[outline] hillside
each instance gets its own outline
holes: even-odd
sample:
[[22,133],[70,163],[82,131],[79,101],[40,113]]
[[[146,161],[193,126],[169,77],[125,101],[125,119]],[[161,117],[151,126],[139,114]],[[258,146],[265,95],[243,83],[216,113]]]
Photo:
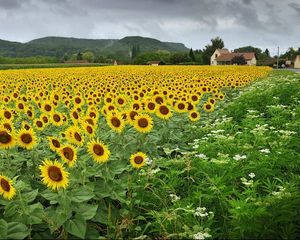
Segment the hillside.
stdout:
[[48,37],[36,39],[25,43],[13,42],[2,40],[0,40],[0,56],[11,57],[20,57],[43,56],[62,56],[65,54],[72,54],[85,51],[91,51],[97,54],[109,55],[110,54],[116,54],[121,55],[128,54],[134,45],[138,45],[141,52],[156,51],[160,50],[172,52],[185,52],[189,50],[182,43],[162,42],[156,39],[135,36],[131,37],[127,37],[120,39],[82,39],[76,38],[54,37]]

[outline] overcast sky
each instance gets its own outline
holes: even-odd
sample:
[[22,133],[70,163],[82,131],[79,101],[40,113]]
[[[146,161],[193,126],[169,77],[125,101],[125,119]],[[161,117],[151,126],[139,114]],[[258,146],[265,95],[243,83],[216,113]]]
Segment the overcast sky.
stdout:
[[180,42],[185,44],[188,48],[201,49],[210,42],[210,39],[219,36],[223,39],[227,48],[232,49],[243,46],[250,45],[264,49],[268,48],[272,54],[276,54],[278,45],[283,53],[289,46],[300,48],[300,0],[0,0],[0,39],[24,42],[37,38],[48,36],[59,36],[101,39],[106,38],[120,39],[126,36],[137,36],[152,37],[164,41]]

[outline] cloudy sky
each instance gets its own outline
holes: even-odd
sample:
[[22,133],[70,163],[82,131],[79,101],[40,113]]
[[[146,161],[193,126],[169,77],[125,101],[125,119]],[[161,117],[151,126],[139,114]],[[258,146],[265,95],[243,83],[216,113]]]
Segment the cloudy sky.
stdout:
[[232,49],[243,46],[250,45],[264,49],[268,48],[272,54],[276,54],[278,45],[283,52],[290,46],[300,48],[300,0],[164,0],[0,0],[0,39],[26,42],[36,38],[48,36],[61,36],[99,39],[106,38],[120,39],[126,36],[142,36],[156,38],[163,41],[183,42],[188,48],[201,49],[210,42],[210,39],[219,36],[223,39],[227,48]]

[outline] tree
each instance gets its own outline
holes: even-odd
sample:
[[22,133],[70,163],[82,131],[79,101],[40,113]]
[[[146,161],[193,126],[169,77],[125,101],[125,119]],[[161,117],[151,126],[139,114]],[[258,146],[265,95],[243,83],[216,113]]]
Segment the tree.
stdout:
[[196,61],[194,53],[191,47],[189,54],[189,56],[192,60],[194,63]]
[[224,48],[224,44],[223,40],[219,37],[218,37],[211,39],[211,44],[206,45],[204,49],[203,50],[203,60],[204,64],[210,65],[210,58],[216,49],[220,49]]
[[265,57],[262,54],[262,50],[260,48],[256,48],[252,46],[244,46],[246,47],[242,47],[235,49],[234,48],[234,52],[238,53],[241,52],[254,52],[257,59],[259,60]]
[[247,63],[243,55],[238,55],[233,57],[231,62],[233,63],[231,64],[244,65]]
[[170,56],[170,63],[175,64],[183,63],[186,62],[190,62],[191,60],[191,59],[188,55],[187,53],[182,53],[178,52],[173,54]]
[[270,53],[267,47],[264,52],[266,56],[270,58]]
[[82,54],[82,59],[85,60],[86,60],[91,63],[92,62],[94,61],[94,56],[93,52],[89,51],[85,52]]
[[77,56],[77,60],[82,60],[82,53],[80,52],[78,52]]

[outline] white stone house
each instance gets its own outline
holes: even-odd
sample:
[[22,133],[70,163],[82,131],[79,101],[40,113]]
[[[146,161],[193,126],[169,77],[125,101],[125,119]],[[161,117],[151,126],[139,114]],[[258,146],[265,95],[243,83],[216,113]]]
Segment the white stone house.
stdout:
[[253,66],[255,66],[257,61],[254,52],[250,52],[232,53],[227,50],[229,49],[216,49],[212,56],[211,57],[211,65],[232,65],[232,60],[234,57],[242,55],[245,59],[246,61],[246,65]]
[[294,68],[300,68],[300,55],[297,55],[295,60],[294,63]]

